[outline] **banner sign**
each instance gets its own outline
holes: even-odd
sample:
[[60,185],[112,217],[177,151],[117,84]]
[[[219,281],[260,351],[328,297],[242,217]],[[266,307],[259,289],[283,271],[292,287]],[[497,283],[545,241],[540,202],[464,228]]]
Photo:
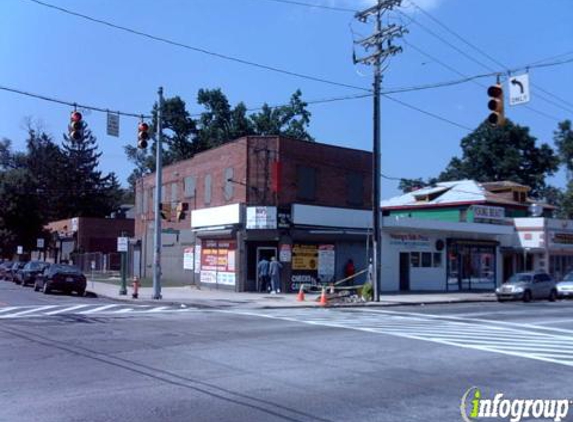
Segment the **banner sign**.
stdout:
[[235,285],[235,260],[236,242],[232,241],[204,241],[201,250],[201,262],[200,279],[201,283],[231,285]]
[[265,207],[261,206],[259,207],[247,207],[246,214],[246,229],[277,229],[277,207]]

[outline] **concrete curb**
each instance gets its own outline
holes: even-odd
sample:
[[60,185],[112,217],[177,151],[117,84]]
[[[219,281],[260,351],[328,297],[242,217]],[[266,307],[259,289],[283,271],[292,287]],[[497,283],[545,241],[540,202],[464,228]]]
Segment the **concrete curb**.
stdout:
[[[88,290],[88,292],[100,297],[119,302],[147,305],[182,306],[203,308],[204,309],[240,308],[257,309],[307,309],[322,308],[317,303],[310,301],[306,304],[297,305],[287,304],[278,304],[274,306],[252,303],[245,303],[241,305],[233,304],[227,306],[208,303],[178,301],[171,299],[161,299],[157,300],[149,299],[133,299],[127,296],[125,297],[103,294]],[[455,300],[444,300],[424,302],[384,302],[378,303],[374,302],[358,303],[335,303],[323,308],[378,308],[408,306],[425,306],[450,304],[481,303],[496,302],[495,296],[492,298],[471,298]],[[213,299],[214,302],[220,299]]]

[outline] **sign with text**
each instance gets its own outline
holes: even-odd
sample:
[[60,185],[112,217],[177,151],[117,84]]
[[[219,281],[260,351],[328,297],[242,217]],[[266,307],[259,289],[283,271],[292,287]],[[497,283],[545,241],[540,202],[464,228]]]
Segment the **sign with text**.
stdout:
[[201,250],[201,264],[200,277],[201,283],[229,285],[235,285],[235,274],[236,264],[235,260],[236,242],[232,241],[219,241],[209,240],[203,242]]
[[128,250],[128,237],[118,237],[117,240],[117,252],[127,252]]
[[277,207],[261,207],[247,207],[246,214],[246,229],[277,229]]
[[23,254],[23,246],[17,246],[17,253],[18,255]]
[[193,247],[189,247],[184,249],[183,262],[183,269],[186,270],[193,270],[194,266],[194,249]]
[[474,219],[504,220],[505,218],[505,209],[501,207],[497,207],[477,205],[473,205],[471,208],[474,213]]
[[39,249],[43,249],[45,245],[45,240],[42,238],[38,238],[37,241],[37,248]]
[[508,80],[509,88],[509,104],[512,106],[517,105],[524,104],[530,101],[529,76],[526,72],[525,74],[510,77]]
[[412,233],[390,233],[390,245],[396,246],[413,250],[420,249],[430,249],[431,247],[430,239],[428,236]]
[[319,245],[318,254],[318,277],[320,281],[324,283],[333,281],[335,274],[335,245]]
[[119,137],[119,114],[111,112],[107,112],[107,134],[110,136]]

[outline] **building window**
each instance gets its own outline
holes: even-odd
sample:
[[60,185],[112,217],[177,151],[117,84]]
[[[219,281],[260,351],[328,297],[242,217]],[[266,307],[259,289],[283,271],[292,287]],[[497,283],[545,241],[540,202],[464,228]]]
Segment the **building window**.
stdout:
[[427,268],[432,266],[432,254],[429,252],[423,252],[421,255],[421,266]]
[[363,199],[364,197],[364,178],[362,174],[358,173],[348,173],[347,176],[347,200],[350,205],[356,205],[360,206],[364,203]]
[[195,196],[196,188],[196,178],[192,176],[189,176],[184,178],[184,194],[185,198],[191,198]]
[[437,268],[442,266],[442,253],[440,252],[436,253],[433,253],[433,267],[435,267]]
[[297,194],[298,198],[308,200],[316,200],[316,169],[311,167],[301,166],[297,166]]
[[167,185],[162,185],[161,190],[161,203],[165,203],[166,201],[167,194],[166,193],[167,189]]
[[142,208],[141,213],[143,214],[147,214],[148,212],[148,206],[149,192],[147,189],[143,189],[142,192],[141,197],[142,195]]
[[230,201],[233,197],[234,189],[234,179],[233,181],[234,172],[233,168],[226,168],[224,174],[224,196],[226,201]]
[[413,252],[410,254],[411,258],[411,266],[414,267],[420,267],[420,253],[418,252]]
[[210,174],[205,175],[204,184],[204,201],[205,205],[209,205],[211,202],[212,179]]
[[178,188],[177,183],[172,183],[171,186],[171,202],[172,204],[176,204],[178,201]]

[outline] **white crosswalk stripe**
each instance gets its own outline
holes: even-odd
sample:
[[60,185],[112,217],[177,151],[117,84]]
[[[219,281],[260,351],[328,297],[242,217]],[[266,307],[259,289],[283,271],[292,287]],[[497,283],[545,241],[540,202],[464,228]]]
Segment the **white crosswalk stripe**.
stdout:
[[342,328],[432,342],[447,345],[532,359],[573,367],[573,332],[568,330],[508,322],[466,318],[458,318],[454,316],[421,314],[380,310],[299,309],[284,309],[278,310],[233,311],[229,312],[329,327]]
[[105,315],[109,316],[150,315],[183,312],[197,311],[197,308],[189,307],[185,308],[181,308],[174,306],[160,306],[129,304],[108,304],[104,305],[98,304],[63,304],[61,305],[14,306],[4,307],[0,307],[0,319],[12,319],[42,317],[55,317],[68,315],[89,316]]

